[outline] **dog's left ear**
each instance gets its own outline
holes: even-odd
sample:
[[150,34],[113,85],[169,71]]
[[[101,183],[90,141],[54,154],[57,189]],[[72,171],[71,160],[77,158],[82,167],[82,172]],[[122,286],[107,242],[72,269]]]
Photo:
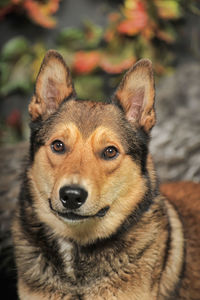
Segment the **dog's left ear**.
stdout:
[[62,101],[70,96],[75,96],[75,92],[74,90],[70,73],[61,55],[57,52],[53,50],[49,50],[45,56],[40,69],[36,82],[35,93],[30,103],[29,108],[29,112],[31,116],[32,120],[34,120],[40,117],[44,119],[57,110],[58,107]]
[[125,75],[120,84],[114,95],[113,101],[121,106],[125,112],[127,119],[131,122],[133,122],[143,128],[147,132],[149,132],[155,123],[154,96],[155,98],[154,79],[151,60],[146,59],[142,59],[134,65]]

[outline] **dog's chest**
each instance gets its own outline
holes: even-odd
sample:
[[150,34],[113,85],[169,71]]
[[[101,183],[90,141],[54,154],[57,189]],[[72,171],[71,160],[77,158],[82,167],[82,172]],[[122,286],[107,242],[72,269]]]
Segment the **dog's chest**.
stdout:
[[78,286],[86,286],[95,284],[99,281],[105,280],[107,278],[115,277],[119,277],[120,270],[124,269],[128,270],[130,262],[129,259],[128,254],[125,253],[116,255],[115,251],[111,248],[103,249],[99,250],[98,248],[94,249],[90,247],[87,248],[78,246],[78,245],[66,240],[61,240],[60,238],[59,243],[59,254],[63,263],[63,269],[67,276],[69,278]]
[[[62,258],[64,266],[64,271],[66,274],[66,287],[72,295],[75,291],[84,296],[84,299],[90,299],[94,298],[101,299],[132,299],[132,294],[125,294],[134,289],[136,294],[141,295],[141,299],[145,299],[145,292],[139,285],[134,283],[140,281],[142,285],[147,283],[149,279],[147,278],[141,282],[140,273],[140,263],[137,264],[134,255],[131,255],[129,251],[116,251],[116,249],[111,247],[107,247],[99,249],[98,247],[94,248],[88,248],[80,247],[68,241],[60,240],[60,254]],[[152,297],[154,292],[152,288]]]

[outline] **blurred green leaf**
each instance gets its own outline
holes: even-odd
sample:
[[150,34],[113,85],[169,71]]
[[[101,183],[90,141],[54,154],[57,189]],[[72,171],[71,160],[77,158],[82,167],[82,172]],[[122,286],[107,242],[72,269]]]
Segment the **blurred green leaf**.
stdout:
[[200,16],[200,9],[198,6],[197,8],[197,3],[194,2],[193,4],[192,0],[190,0],[189,4],[188,2],[189,9],[192,13],[197,15]]
[[84,27],[85,43],[85,47],[90,48],[94,48],[98,46],[103,36],[103,31],[102,27],[99,26],[95,24],[88,20],[84,22]]
[[141,35],[137,37],[135,41],[135,48],[136,54],[138,58],[144,58],[142,57],[148,58],[153,61],[154,59],[154,47],[152,43],[144,37]]
[[155,4],[157,7],[159,16],[164,19],[176,19],[181,17],[182,13],[181,7],[180,5],[180,1],[174,0],[154,0]]
[[0,4],[0,8],[5,7],[3,6],[9,5],[11,1],[9,0],[1,0]]
[[0,75],[1,73],[0,82],[0,86],[3,86],[7,81],[11,73],[12,67],[13,66],[9,63],[5,62],[0,62]]
[[35,81],[39,71],[41,64],[46,53],[47,49],[43,43],[37,42],[39,43],[34,44],[32,48],[33,56],[33,60],[31,65],[32,69],[32,73],[31,77],[33,81]]
[[13,38],[6,43],[2,49],[2,51],[1,56],[3,60],[14,60],[20,56],[30,51],[30,48],[27,39],[21,36]]
[[68,67],[71,68],[74,61],[75,51],[70,50],[72,49],[67,49],[64,47],[58,47],[57,50],[63,57]]
[[85,21],[82,29],[74,28],[66,28],[62,30],[58,36],[57,41],[60,46],[65,47],[66,47],[66,49],[76,50],[85,49],[90,49],[96,47],[100,42],[102,38],[103,33],[103,29],[100,26],[96,25],[89,21]]
[[[103,92],[103,88],[104,82],[102,76],[94,75],[87,75],[89,76],[83,75],[85,76],[77,76],[75,80],[75,88],[80,99],[86,99],[98,101],[102,101],[103,100],[105,96]],[[95,100],[94,98],[95,96]]]
[[173,27],[169,24],[167,24],[164,29],[158,29],[157,32],[157,38],[158,38],[169,44],[174,42],[177,37],[177,35]]
[[69,49],[78,50],[82,48],[85,44],[85,37],[84,33],[81,29],[75,28],[66,28],[62,30],[58,36],[57,40],[60,45],[64,46]]
[[136,60],[134,47],[133,43],[131,43],[127,40],[128,41],[123,40],[122,43],[120,43],[116,44],[114,48],[113,47],[109,47],[104,51],[102,51],[103,55],[102,56],[101,64],[100,65],[102,69],[108,73],[114,74],[118,74],[129,68],[135,61]]
[[3,95],[7,95],[7,94],[16,90],[19,89],[25,92],[29,92],[32,85],[31,78],[31,65],[32,57],[28,54],[21,57],[12,68],[12,72],[10,74],[7,81],[0,89],[0,93]]
[[19,138],[18,134],[17,134],[15,129],[8,126],[2,121],[0,121],[0,145],[9,144],[14,144],[18,142],[19,142]]
[[[176,40],[176,31],[174,20],[180,18],[186,6],[184,0],[123,0],[123,10],[119,7],[118,11],[110,16],[110,24],[108,27],[112,29],[112,35],[105,37],[103,28],[89,21],[85,21],[82,28],[66,28],[61,31],[58,36],[55,48],[62,54],[65,60],[74,73],[76,83],[82,97],[92,96],[92,90],[95,96],[97,90],[99,95],[104,94],[99,90],[104,88],[103,82],[97,75],[100,69],[107,73],[114,74],[118,74],[130,67],[133,62],[142,57],[149,57],[157,68],[159,74],[164,73],[172,61],[172,57],[168,45]],[[31,46],[25,37],[19,36],[8,41],[4,46],[2,50],[0,59],[1,79],[1,86],[0,90],[4,95],[18,88],[24,91],[28,91],[31,87],[31,83],[36,77],[47,48],[44,43],[37,43]],[[117,31],[118,26],[122,19],[132,21],[137,15],[140,28],[140,34],[137,34],[133,37],[128,37],[124,34]],[[79,70],[88,65],[87,71],[88,75],[85,79],[81,76],[77,76],[81,72],[75,72],[77,56],[79,59]],[[94,53],[98,53],[99,57],[97,66],[90,68],[91,58],[94,57]],[[141,13],[148,17],[145,22],[141,22]],[[82,51],[82,62],[79,56]],[[84,84],[88,84],[88,88],[86,90]],[[9,0],[3,0],[4,4]],[[88,55],[83,56],[84,53],[88,53]],[[91,83],[92,81],[93,85],[90,89]]]

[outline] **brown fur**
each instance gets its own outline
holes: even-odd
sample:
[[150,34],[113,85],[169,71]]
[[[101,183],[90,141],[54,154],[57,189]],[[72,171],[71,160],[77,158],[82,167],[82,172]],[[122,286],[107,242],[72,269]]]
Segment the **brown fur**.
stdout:
[[[149,133],[155,123],[153,71],[150,61],[143,59],[129,70],[110,102],[104,103],[77,100],[69,72],[62,58],[55,51],[49,51],[46,56],[37,79],[35,93],[29,107],[32,123],[30,159],[26,169],[19,199],[19,205],[13,227],[13,234],[18,275],[18,292],[21,300],[50,300],[94,299],[127,300],[158,300],[177,299],[182,276],[184,257],[184,241],[182,225],[175,209],[159,192],[151,156],[147,152]],[[86,202],[76,210],[74,214],[85,218],[80,220],[73,220],[68,217],[68,212],[59,199],[59,192],[62,186],[78,185],[89,193]],[[52,150],[52,143],[55,139],[63,142],[65,151],[59,154]],[[109,146],[115,147],[117,155],[112,159],[105,159],[104,152]]]
[[199,299],[200,295],[200,237],[200,184],[191,182],[175,182],[161,185],[161,191],[176,207],[181,217],[184,227],[184,233],[186,253],[185,261],[185,265],[184,276],[182,281],[182,285],[180,291],[180,299]]

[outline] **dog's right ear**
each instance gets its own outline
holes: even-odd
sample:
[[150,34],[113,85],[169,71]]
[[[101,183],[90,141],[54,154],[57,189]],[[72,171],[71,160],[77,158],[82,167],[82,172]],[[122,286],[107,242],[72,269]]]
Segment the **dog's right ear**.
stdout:
[[33,97],[29,106],[29,112],[33,121],[40,117],[43,119],[45,119],[51,114],[56,111],[63,100],[71,96],[75,96],[75,92],[72,81],[70,73],[61,55],[57,52],[53,50],[49,50],[45,56],[40,69],[39,73],[37,77],[35,89],[35,93]]

